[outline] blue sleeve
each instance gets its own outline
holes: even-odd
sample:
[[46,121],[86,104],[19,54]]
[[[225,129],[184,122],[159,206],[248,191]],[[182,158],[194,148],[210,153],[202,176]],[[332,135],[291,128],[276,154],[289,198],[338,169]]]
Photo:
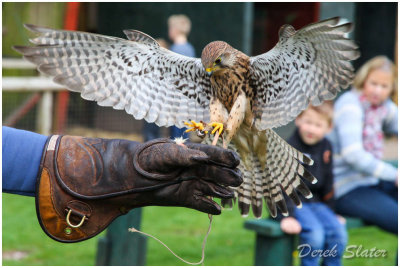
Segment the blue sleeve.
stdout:
[[186,56],[191,57],[195,57],[195,51],[193,46],[189,43],[184,43],[186,44],[182,44],[176,45],[178,44],[173,44],[170,48],[170,50],[176,53]]
[[46,136],[31,132],[2,126],[2,192],[31,196],[35,195],[36,180],[43,151],[48,136]]

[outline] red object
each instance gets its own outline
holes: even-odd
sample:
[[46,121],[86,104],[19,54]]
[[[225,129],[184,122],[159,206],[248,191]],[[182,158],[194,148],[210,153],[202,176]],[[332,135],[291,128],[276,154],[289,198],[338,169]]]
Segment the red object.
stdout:
[[[55,129],[56,133],[62,133],[64,132],[67,119],[68,109],[69,97],[69,93],[70,92],[67,91],[58,93],[57,102],[56,121],[56,125]],[[68,2],[67,4],[64,22],[64,29],[69,30],[77,30],[78,28],[79,16],[79,12],[80,2]]]
[[67,5],[64,23],[64,29],[69,30],[77,30],[78,28],[78,24],[79,20],[78,15],[79,17],[79,11],[80,3],[78,2],[68,2]]
[[314,19],[313,17],[314,22],[316,22],[320,20],[320,2],[316,2],[315,4],[314,2]]
[[41,94],[39,93],[34,93],[21,105],[8,116],[3,122],[4,125],[12,127],[25,115],[32,109],[41,98]]
[[254,20],[254,29],[258,36],[253,45],[253,55],[258,55],[270,50],[275,46],[279,39],[278,33],[281,26],[285,24],[290,24],[297,30],[309,24],[319,20],[319,14],[320,4],[313,2],[300,3],[278,2],[269,3],[261,2],[257,2],[254,4],[257,11]]

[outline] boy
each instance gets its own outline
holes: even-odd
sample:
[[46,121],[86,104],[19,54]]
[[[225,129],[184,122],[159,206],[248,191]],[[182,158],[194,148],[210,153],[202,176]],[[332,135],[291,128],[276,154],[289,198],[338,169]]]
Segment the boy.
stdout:
[[193,46],[188,42],[187,38],[190,32],[191,28],[191,21],[187,16],[183,15],[173,15],[168,18],[168,33],[169,37],[173,43],[170,48],[170,50],[179,54],[191,57],[195,57],[195,51]]
[[[174,52],[182,55],[191,57],[195,57],[195,51],[193,46],[188,42],[187,37],[189,35],[191,28],[191,22],[189,18],[185,15],[171,15],[168,19],[168,31],[169,37],[173,43],[169,49]],[[174,139],[174,137],[181,137],[188,138],[188,134],[184,132],[185,128],[180,129],[172,125],[171,130],[171,135]]]
[[[187,38],[190,32],[191,28],[191,20],[185,15],[181,14],[179,15],[171,15],[168,19],[168,34],[169,38],[173,43],[169,48],[169,50],[182,55],[190,57],[195,57],[195,50],[193,46],[188,42]],[[160,137],[160,131],[158,126],[153,123],[144,122],[144,140],[147,141]],[[174,138],[178,137],[189,138],[188,133],[185,133],[186,128],[178,128],[173,125],[170,129],[170,137]]]
[[332,129],[333,109],[331,102],[326,102],[318,106],[310,106],[299,115],[295,121],[296,129],[293,135],[289,138],[288,143],[314,160],[314,165],[306,168],[319,180],[316,184],[312,185],[306,181],[305,182],[312,192],[314,196],[310,199],[301,198],[304,206],[300,209],[295,208],[291,202],[288,203],[289,216],[281,220],[280,226],[283,231],[290,234],[295,234],[300,233],[299,257],[301,258],[301,264],[307,266],[312,265],[314,266],[319,265],[320,256],[324,256],[322,265],[341,265],[341,260],[347,240],[344,218],[333,213],[333,184],[331,143],[324,137]]

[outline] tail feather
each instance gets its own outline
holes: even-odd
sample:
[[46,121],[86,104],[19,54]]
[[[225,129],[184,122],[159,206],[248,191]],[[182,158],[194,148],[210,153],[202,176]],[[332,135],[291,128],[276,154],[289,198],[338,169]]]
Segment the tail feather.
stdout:
[[268,129],[267,132],[274,141],[280,144],[282,148],[288,152],[292,157],[305,164],[309,165],[313,165],[313,160],[296,149],[290,145],[283,139],[274,131],[270,129]]
[[282,214],[282,215],[287,216],[289,215],[285,200],[283,199],[281,200],[280,200],[276,202],[277,206],[280,210]]
[[272,178],[270,176],[269,168],[267,165],[265,174],[263,174],[262,182],[263,196],[266,203],[269,211],[272,216],[273,214],[273,217],[276,217],[277,211],[276,213],[276,208],[275,203],[272,202],[272,196],[270,188],[270,182],[272,182]]
[[313,184],[317,183],[317,179],[307,170],[301,165],[298,165],[298,167],[297,171],[300,176],[308,181]]
[[252,195],[252,209],[253,213],[256,218],[261,218],[262,212],[262,199],[263,195],[262,184],[262,175],[263,173],[261,169],[261,165],[258,159],[258,158],[253,155],[252,159],[253,167],[253,176],[252,183],[253,181]]
[[[243,184],[234,189],[237,197],[239,210],[242,216],[246,217],[250,212],[250,208],[256,218],[262,217],[262,204],[264,199],[269,212],[272,217],[276,217],[278,208],[283,215],[288,215],[288,211],[283,192],[288,196],[297,207],[301,207],[302,203],[297,193],[297,191],[307,198],[311,198],[312,194],[302,179],[309,180],[312,184],[317,181],[315,177],[304,168],[302,164],[313,164],[313,160],[291,146],[270,128],[265,131],[259,132],[251,138],[240,138],[235,139],[230,143],[228,148],[238,152],[241,157],[241,161],[239,167],[243,175]],[[232,207],[234,199],[225,199],[220,202],[225,207]],[[237,135],[247,135],[249,130],[241,132],[240,129]],[[237,148],[249,148],[245,154]],[[265,146],[266,150],[260,150],[260,146]],[[211,144],[211,139],[206,140],[207,143]],[[222,146],[221,141],[217,145]]]
[[288,195],[292,201],[293,201],[296,206],[297,207],[301,207],[302,205],[302,203],[299,197],[296,192],[297,191],[294,191]]
[[305,198],[309,199],[313,197],[313,196],[312,192],[311,192],[303,181],[299,178],[297,181],[300,183],[297,187],[296,185],[296,190],[300,192]]
[[[300,169],[302,174],[305,174],[304,170],[306,171],[302,165],[297,161],[289,156],[286,152],[281,155],[286,160],[282,162],[285,163],[285,166],[281,168],[281,172],[278,176],[283,189],[288,196],[290,197],[292,193],[296,190],[306,197],[312,195],[309,189],[304,183],[298,173]],[[297,199],[293,200],[297,206],[301,204],[297,203],[301,201]],[[311,174],[312,177],[307,177],[312,180],[316,179],[312,175]],[[310,175],[308,172],[306,176]]]
[[262,182],[265,183],[268,190],[266,193],[268,194],[263,196],[267,204],[270,214],[272,217],[276,217],[277,213],[276,204],[273,200],[272,185],[273,180],[269,171],[269,167],[267,167],[266,170],[267,172],[265,177],[263,177],[268,179]]
[[238,191],[238,202],[239,210],[241,214],[243,217],[247,217],[249,213],[250,209],[251,199],[252,179],[252,175],[250,171],[242,167],[243,178],[243,182],[239,187],[237,191]]
[[[301,206],[301,202],[295,190],[297,186],[301,184],[297,175],[297,170],[301,165],[292,155],[300,156],[304,155],[296,150],[291,150],[289,146],[286,142],[282,142],[280,137],[275,133],[271,130],[267,131],[268,138],[269,136],[267,147],[268,145],[268,152],[267,165],[275,167],[271,170],[271,174],[274,179],[274,183],[276,186],[280,186],[295,204],[297,206]],[[278,207],[283,215],[288,215],[288,211],[282,194],[275,196],[273,202],[276,202]]]
[[[267,150],[267,157],[266,161],[268,166],[272,167],[272,168],[268,170],[270,171],[272,179],[272,186],[271,184],[272,191],[272,195],[273,201],[284,215],[288,213],[286,205],[281,204],[285,202],[285,201],[281,188],[281,183],[279,173],[280,175],[281,168],[278,163],[279,161],[280,160],[275,157],[277,153],[276,150],[280,150],[281,149],[272,145],[274,144],[269,144]],[[271,216],[275,217],[272,213]]]

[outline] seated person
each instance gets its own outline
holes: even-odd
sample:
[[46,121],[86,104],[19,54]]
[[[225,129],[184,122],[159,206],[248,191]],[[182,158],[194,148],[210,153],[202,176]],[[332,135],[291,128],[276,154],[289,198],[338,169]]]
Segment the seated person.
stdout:
[[333,166],[336,210],[342,215],[360,218],[369,223],[376,225],[386,231],[397,235],[398,229],[398,210],[397,191],[398,169],[382,160],[383,152],[383,142],[384,134],[393,134],[397,136],[398,130],[398,108],[390,98],[391,94],[396,91],[395,66],[386,56],[376,56],[363,65],[356,74],[353,85],[353,89],[341,95],[335,103],[334,110],[334,129],[328,137],[332,143],[334,156]]
[[295,122],[297,127],[293,135],[289,138],[288,143],[314,160],[314,165],[307,166],[307,170],[311,172],[318,180],[317,184],[312,184],[305,180],[305,182],[313,194],[311,199],[301,198],[303,204],[302,208],[295,208],[292,202],[288,202],[289,217],[281,218],[280,224],[282,231],[291,234],[295,234],[300,233],[299,257],[301,258],[301,265],[307,266],[314,265],[319,265],[320,258],[320,254],[316,254],[317,250],[330,251],[329,257],[324,257],[322,261],[322,265],[341,265],[341,260],[347,241],[347,236],[344,219],[333,211],[333,187],[332,164],[331,143],[324,137],[332,129],[332,116],[333,110],[331,102],[326,102],[321,105],[316,107],[310,106],[298,116]]

